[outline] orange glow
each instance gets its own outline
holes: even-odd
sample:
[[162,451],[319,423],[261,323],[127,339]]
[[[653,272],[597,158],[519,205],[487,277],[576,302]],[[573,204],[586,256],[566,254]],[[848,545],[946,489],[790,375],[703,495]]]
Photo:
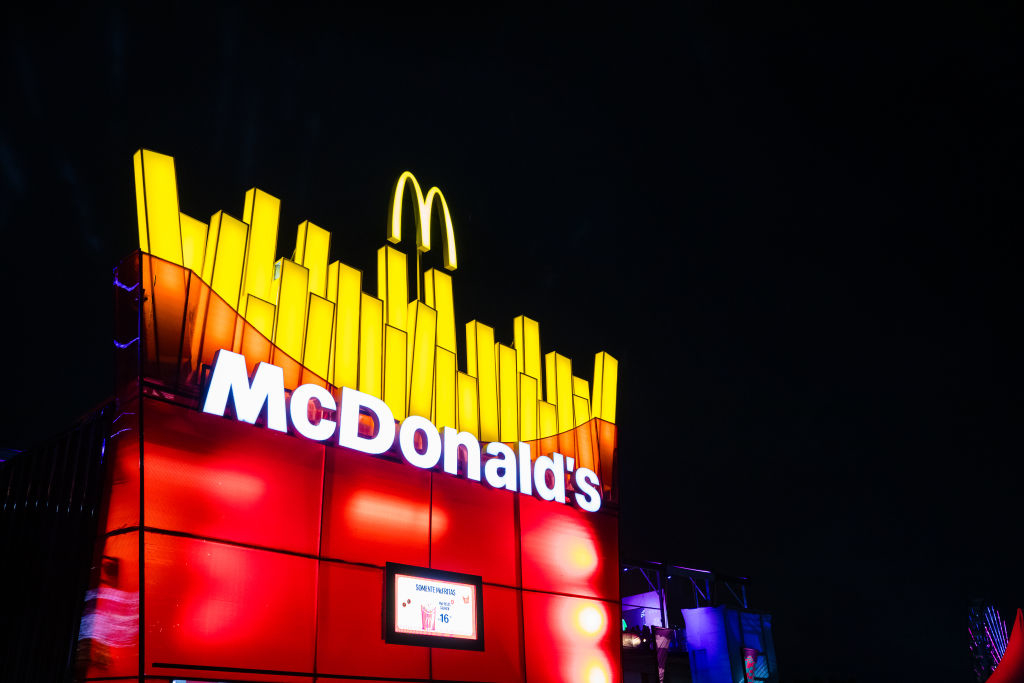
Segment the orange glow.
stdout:
[[578,575],[585,576],[589,575],[596,569],[598,562],[598,558],[595,546],[592,540],[585,538],[577,537],[570,540],[565,547],[565,551],[569,561],[569,565]]
[[587,666],[585,676],[586,683],[606,683],[609,681],[609,677],[606,665],[602,662],[598,661],[594,661]]
[[589,636],[599,636],[603,635],[607,622],[604,611],[593,604],[589,604],[577,609],[575,616],[574,623],[581,634]]
[[[370,537],[399,533],[415,527],[416,523],[430,516],[430,506],[414,502],[398,496],[374,491],[360,491],[352,496],[346,507],[346,517],[350,519],[357,534]],[[448,524],[447,514],[436,508],[431,523],[434,534],[443,534],[447,530]]]
[[235,470],[228,469],[218,462],[216,467],[203,467],[190,464],[172,456],[173,452],[166,455],[157,452],[147,453],[146,459],[147,479],[185,490],[192,490],[196,496],[210,496],[222,499],[227,506],[252,506],[262,498],[266,488],[266,483],[258,477]]

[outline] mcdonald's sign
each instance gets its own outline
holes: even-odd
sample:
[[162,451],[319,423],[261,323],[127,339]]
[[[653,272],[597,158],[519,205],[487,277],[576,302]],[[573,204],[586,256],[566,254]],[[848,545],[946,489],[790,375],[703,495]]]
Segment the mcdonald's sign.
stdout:
[[[114,268],[117,412],[104,455],[109,470],[96,550],[103,566],[93,575],[78,645],[82,680],[359,681],[621,681],[616,414],[617,360],[605,351],[595,354],[592,374],[555,350],[542,351],[539,322],[521,314],[503,328],[455,319],[458,211],[437,187],[427,189],[408,171],[394,183],[374,275],[332,256],[332,232],[311,220],[299,222],[290,256],[276,254],[281,200],[255,187],[245,192],[240,216],[221,210],[199,220],[180,211],[175,159],[148,149],[134,154],[139,249]],[[417,271],[417,286],[409,287],[410,261],[434,247],[443,238],[443,267]]]

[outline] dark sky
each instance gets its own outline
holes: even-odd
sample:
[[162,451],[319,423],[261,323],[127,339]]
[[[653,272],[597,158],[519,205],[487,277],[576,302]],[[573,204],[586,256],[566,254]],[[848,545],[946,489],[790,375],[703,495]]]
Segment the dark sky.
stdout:
[[307,217],[334,232],[333,256],[373,274],[391,185],[403,169],[444,190],[454,214],[461,263],[454,280],[458,323],[480,318],[511,343],[511,319],[522,312],[540,321],[542,345],[575,358],[588,378],[593,352],[605,349],[620,359],[619,418],[624,551],[634,558],[662,559],[752,577],[753,604],[773,613],[782,677],[855,677],[861,681],[968,681],[966,606],[970,598],[994,599],[1008,621],[1024,600],[1018,556],[1021,474],[1020,245],[1024,168],[1024,69],[1021,16],[1006,8],[867,9],[856,3],[821,14],[792,3],[765,11],[698,3],[646,10],[590,6],[571,15],[448,17],[406,15],[375,23],[291,4],[287,10],[262,5],[170,6],[143,15],[131,9],[41,9],[37,15],[5,14],[1,31],[3,105],[0,109],[0,230],[6,245],[3,446],[22,449],[102,402],[112,389],[112,266],[137,246],[131,154],[142,146],[176,156],[182,210],[203,220],[220,208],[240,216],[244,191],[255,185],[282,199],[280,255],[291,255],[296,224]]

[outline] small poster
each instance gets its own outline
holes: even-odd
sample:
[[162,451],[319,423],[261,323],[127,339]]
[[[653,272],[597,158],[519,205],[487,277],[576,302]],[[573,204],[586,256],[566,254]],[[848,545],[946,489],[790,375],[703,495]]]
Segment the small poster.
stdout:
[[482,610],[481,592],[482,584],[480,577],[411,566],[388,563],[386,570],[385,641],[394,643],[463,649],[483,649]]

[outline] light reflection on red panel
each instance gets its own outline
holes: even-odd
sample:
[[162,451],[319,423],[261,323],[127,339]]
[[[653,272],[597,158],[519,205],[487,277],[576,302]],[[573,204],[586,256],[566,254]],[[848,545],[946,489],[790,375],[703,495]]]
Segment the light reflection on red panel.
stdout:
[[528,592],[524,592],[524,620],[526,636],[527,679],[532,683],[563,681],[580,681],[584,683],[616,683],[620,680],[619,603]]
[[406,678],[428,678],[428,648],[388,644],[383,641],[382,620],[384,571],[380,569],[329,562],[320,562],[317,671],[325,674]]
[[[438,569],[480,575],[483,581],[515,586],[515,551],[514,494],[507,491],[492,490],[476,482],[464,480],[441,473],[434,476],[433,485],[434,522],[432,526],[431,567]],[[446,518],[448,524],[438,525],[438,517]]]
[[[326,448],[326,466],[324,487],[323,556],[378,565],[389,561],[427,567],[430,517],[430,490],[429,473],[404,464],[336,448]],[[436,513],[433,522],[439,529],[450,523],[445,513]]]
[[[107,532],[139,525],[139,447],[137,421],[134,415],[128,415],[115,422],[113,431],[126,430],[114,437],[105,454],[107,465],[110,469],[110,486],[105,527]],[[129,410],[138,410],[134,406]]]
[[618,600],[618,543],[616,518],[606,514],[584,512],[567,505],[558,505],[522,495],[521,502],[523,588],[576,594]]
[[156,674],[166,673],[150,666],[155,662],[292,671],[312,671],[314,634],[314,616],[316,560],[200,540],[147,533],[145,539],[146,547],[145,602],[147,671]]
[[105,539],[99,573],[90,589],[80,629],[77,658],[86,664],[86,677],[111,677],[138,674],[139,565],[138,558],[139,532],[129,532]]
[[183,531],[198,535],[311,554],[317,553],[323,447],[318,444],[237,421],[203,414],[198,411],[147,399],[145,403],[145,447],[144,454],[146,526]]
[[484,631],[485,651],[481,652],[438,649],[432,649],[432,669],[434,679],[493,681],[497,683],[523,681],[523,676],[520,649],[521,645],[519,615],[516,593],[513,589],[484,585],[483,590],[485,633]]

